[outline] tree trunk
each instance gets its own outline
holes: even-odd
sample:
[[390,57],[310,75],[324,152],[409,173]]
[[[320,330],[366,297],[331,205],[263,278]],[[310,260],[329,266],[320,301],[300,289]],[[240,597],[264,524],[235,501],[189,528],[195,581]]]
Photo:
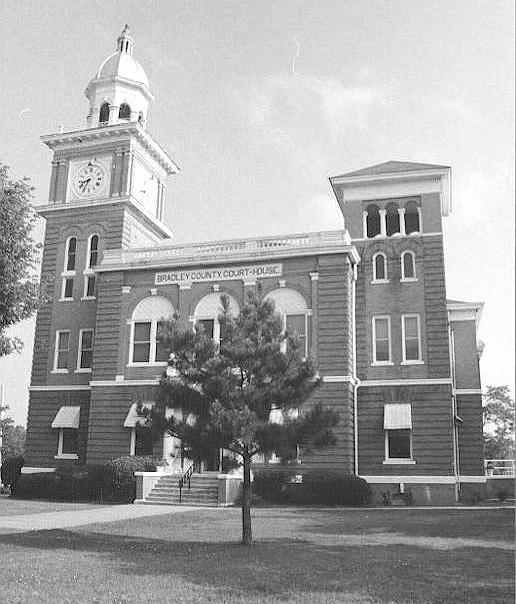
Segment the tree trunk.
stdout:
[[248,455],[244,455],[243,458],[243,486],[242,509],[242,544],[247,545],[252,545],[251,511],[250,509],[251,503],[251,486],[250,473],[251,459]]

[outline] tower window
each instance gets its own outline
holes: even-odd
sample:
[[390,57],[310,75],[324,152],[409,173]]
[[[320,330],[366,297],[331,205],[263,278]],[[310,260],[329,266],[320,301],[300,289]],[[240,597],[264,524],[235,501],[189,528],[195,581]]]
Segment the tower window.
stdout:
[[408,364],[421,362],[421,353],[420,330],[419,315],[406,315],[402,317],[402,342],[403,362]]
[[74,278],[72,277],[64,277],[63,280],[63,287],[62,292],[61,299],[72,299],[73,297],[73,288]]
[[387,267],[386,258],[385,254],[379,252],[373,256],[373,282],[387,282]]
[[400,233],[400,219],[398,211],[398,205],[394,203],[389,203],[386,207],[386,235],[391,236],[397,233]]
[[415,202],[411,201],[405,205],[405,230],[407,235],[421,231],[419,209]]
[[80,329],[77,370],[91,370],[92,366],[93,352],[93,341],[94,331],[91,329]]
[[66,249],[65,264],[65,268],[67,271],[71,271],[75,270],[76,258],[77,240],[75,237],[71,237],[68,241]]
[[390,316],[375,316],[372,323],[373,333],[373,364],[391,364],[390,324]]
[[99,116],[99,124],[104,124],[108,123],[109,119],[109,103],[105,102],[106,103],[103,103],[100,109]]
[[95,234],[90,237],[89,243],[88,264],[88,268],[92,268],[96,266],[98,262],[98,247],[99,239],[98,235]]
[[131,111],[130,107],[127,103],[123,103],[120,105],[119,114],[119,119],[125,119],[129,120],[131,115]]
[[410,251],[404,251],[401,257],[401,263],[402,279],[403,281],[412,280],[416,280],[415,257],[414,253]]
[[370,204],[366,209],[367,237],[371,238],[376,236],[381,233],[380,219],[379,207],[374,204]]
[[57,331],[56,334],[55,353],[54,360],[54,371],[67,371],[68,367],[68,358],[70,338],[70,333],[67,329],[66,331]]

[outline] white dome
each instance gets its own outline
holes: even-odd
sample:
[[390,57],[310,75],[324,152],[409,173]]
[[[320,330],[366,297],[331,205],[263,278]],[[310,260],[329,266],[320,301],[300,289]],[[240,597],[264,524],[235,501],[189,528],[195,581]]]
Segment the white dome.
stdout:
[[101,65],[96,75],[96,79],[111,79],[117,77],[136,82],[144,85],[149,89],[149,80],[143,68],[137,60],[130,53],[118,51],[109,56]]

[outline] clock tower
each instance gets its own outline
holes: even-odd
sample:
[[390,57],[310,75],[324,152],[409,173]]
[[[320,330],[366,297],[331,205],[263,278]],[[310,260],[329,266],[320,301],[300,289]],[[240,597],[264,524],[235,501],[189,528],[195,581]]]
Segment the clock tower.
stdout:
[[[43,136],[42,140],[53,152],[53,156],[48,203],[37,210],[47,220],[42,265],[42,281],[47,284],[47,300],[40,309],[37,316],[28,419],[27,465],[55,465],[55,459],[76,459],[85,462],[93,349],[101,335],[95,331],[100,276],[95,270],[106,250],[153,246],[173,235],[163,221],[166,178],[178,172],[178,167],[147,130],[148,107],[153,98],[145,71],[133,55],[134,42],[126,25],[117,40],[116,50],[104,60],[84,92],[90,104],[85,128]],[[78,410],[73,419],[59,418],[60,407]],[[67,422],[77,424],[68,432]],[[52,427],[47,422],[49,414],[53,416]],[[70,444],[67,438],[76,439]]]

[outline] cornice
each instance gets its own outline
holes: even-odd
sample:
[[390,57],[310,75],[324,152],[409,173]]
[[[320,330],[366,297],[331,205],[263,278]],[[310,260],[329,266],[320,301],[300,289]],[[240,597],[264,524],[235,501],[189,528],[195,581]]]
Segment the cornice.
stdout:
[[179,168],[166,152],[140,124],[136,122],[127,122],[129,123],[117,124],[67,132],[53,134],[41,136],[41,141],[51,149],[66,148],[77,145],[77,143],[87,143],[98,142],[111,139],[118,137],[134,137],[162,167],[169,174],[175,174],[179,172]]

